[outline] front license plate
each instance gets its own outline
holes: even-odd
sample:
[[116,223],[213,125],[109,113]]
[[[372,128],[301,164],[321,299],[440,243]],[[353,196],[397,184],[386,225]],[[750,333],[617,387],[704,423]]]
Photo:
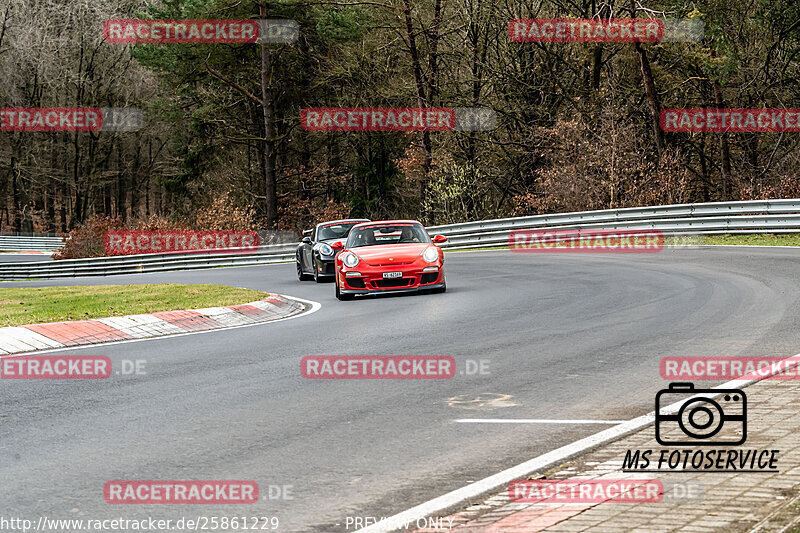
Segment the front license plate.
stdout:
[[383,274],[383,278],[386,279],[401,278],[402,276],[402,272],[386,272],[384,273]]

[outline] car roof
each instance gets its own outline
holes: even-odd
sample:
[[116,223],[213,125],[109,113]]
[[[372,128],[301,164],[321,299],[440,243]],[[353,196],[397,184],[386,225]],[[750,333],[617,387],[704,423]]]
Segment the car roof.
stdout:
[[415,220],[405,219],[399,219],[395,220],[389,220],[371,221],[362,223],[355,226],[352,229],[373,225],[379,225],[386,224],[384,225],[399,224],[417,224],[422,225],[419,221]]
[[366,222],[370,222],[370,220],[368,219],[358,218],[360,219],[345,219],[330,221],[322,222],[317,224],[317,227],[331,224],[340,223],[358,222],[361,223]]

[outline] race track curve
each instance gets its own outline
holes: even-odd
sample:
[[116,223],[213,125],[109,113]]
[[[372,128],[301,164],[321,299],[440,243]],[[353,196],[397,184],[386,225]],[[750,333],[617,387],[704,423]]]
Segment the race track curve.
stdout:
[[[659,376],[659,359],[665,356],[792,355],[800,351],[800,250],[756,248],[672,249],[656,254],[516,254],[506,251],[447,253],[447,294],[385,297],[339,303],[334,297],[332,284],[298,283],[291,264],[96,278],[6,283],[1,286],[175,282],[224,284],[271,291],[322,303],[319,312],[283,322],[179,337],[92,347],[63,353],[109,355],[117,369],[122,359],[145,359],[147,374],[94,381],[1,381],[0,394],[0,498],[7,514],[31,518],[170,518],[208,516],[278,516],[281,532],[344,532],[347,516],[388,516],[608,427],[601,425],[510,425],[453,423],[457,418],[529,418],[624,420],[652,411],[655,393],[666,384]],[[103,484],[114,479],[237,479],[257,481],[264,497],[270,485],[293,485],[292,500],[265,500],[248,506],[113,506],[103,501]],[[300,359],[306,355],[453,355],[461,372],[467,360],[488,360],[490,374],[437,381],[305,380],[300,375]]]

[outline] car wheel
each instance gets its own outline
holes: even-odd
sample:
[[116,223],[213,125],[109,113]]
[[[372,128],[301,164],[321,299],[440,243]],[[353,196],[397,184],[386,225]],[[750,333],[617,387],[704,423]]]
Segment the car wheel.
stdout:
[[349,294],[342,294],[339,287],[338,281],[339,280],[335,281],[336,286],[335,289],[336,298],[341,301],[348,301],[353,299],[353,295]]
[[297,276],[298,276],[299,281],[304,281],[308,279],[308,275],[306,275],[303,271],[299,257],[296,261]]

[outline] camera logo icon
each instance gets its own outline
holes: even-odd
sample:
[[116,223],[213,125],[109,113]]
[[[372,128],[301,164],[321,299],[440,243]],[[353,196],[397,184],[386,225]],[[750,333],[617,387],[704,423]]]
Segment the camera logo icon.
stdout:
[[[747,412],[747,401],[745,393],[739,389],[695,389],[693,383],[670,383],[669,388],[658,391],[655,401],[655,423],[656,439],[659,444],[667,446],[728,445],[739,445],[745,442],[747,434],[746,416]],[[670,405],[681,402],[677,412],[665,409]]]

